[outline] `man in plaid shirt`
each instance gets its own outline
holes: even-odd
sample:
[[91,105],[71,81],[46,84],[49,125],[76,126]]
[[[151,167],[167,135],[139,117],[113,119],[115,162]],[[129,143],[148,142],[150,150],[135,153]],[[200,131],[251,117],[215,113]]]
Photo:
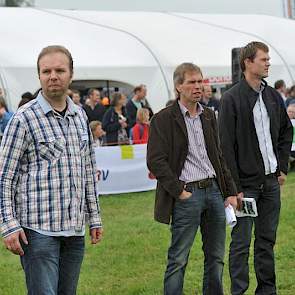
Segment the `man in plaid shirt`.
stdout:
[[75,294],[84,252],[85,210],[89,215],[91,243],[96,245],[102,238],[102,229],[95,177],[95,160],[92,145],[92,138],[84,111],[73,103],[67,95],[67,91],[73,75],[73,60],[69,51],[61,46],[50,46],[43,49],[39,55],[37,64],[39,77],[42,89],[36,99],[28,103],[18,110],[10,121],[6,129],[1,143],[0,158],[0,228],[6,248],[13,253],[21,256],[21,263],[25,272],[28,294]]

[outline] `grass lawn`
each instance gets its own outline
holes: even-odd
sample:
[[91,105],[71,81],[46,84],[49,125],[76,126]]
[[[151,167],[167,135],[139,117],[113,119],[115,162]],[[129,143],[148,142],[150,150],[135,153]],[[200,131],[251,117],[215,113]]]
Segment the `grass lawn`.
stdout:
[[[101,294],[108,295],[153,295],[162,294],[162,280],[165,267],[167,250],[170,240],[169,227],[153,221],[153,213],[154,193],[150,192],[101,197],[100,201],[103,212],[104,228],[104,238],[100,245],[94,246],[90,245],[88,237],[86,251],[79,283],[78,294],[89,295]],[[288,175],[288,183],[283,187],[281,216],[276,247],[276,262],[278,295],[295,295],[295,278],[294,274],[295,266],[295,173]],[[7,295],[26,294],[24,276],[17,256],[11,254],[1,246],[0,251],[0,294]],[[195,294],[196,289],[201,295],[202,268],[203,262],[200,235],[198,233],[191,255],[186,274],[185,287],[185,295]],[[224,279],[224,285],[225,295],[229,294],[228,256],[226,252]],[[247,294],[254,295],[255,283],[255,278],[252,261],[253,253],[251,253],[251,281],[250,288]],[[227,242],[227,250],[229,242],[229,231],[228,229]]]

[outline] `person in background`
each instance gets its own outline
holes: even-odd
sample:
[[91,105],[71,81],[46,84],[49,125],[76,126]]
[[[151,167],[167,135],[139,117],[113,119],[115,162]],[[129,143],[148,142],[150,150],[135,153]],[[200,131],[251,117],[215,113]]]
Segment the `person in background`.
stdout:
[[26,92],[22,94],[21,99],[18,105],[18,108],[22,107],[21,106],[34,99],[34,97],[32,93],[30,92]]
[[9,112],[5,101],[3,97],[0,97],[0,130],[2,134],[3,134],[7,125],[13,114],[14,113]]
[[277,80],[274,84],[274,88],[279,92],[284,102],[285,103],[287,99],[286,95],[287,91],[286,85],[284,81],[285,80]]
[[219,108],[219,100],[218,100],[214,97],[212,92],[212,88],[210,84],[204,84],[203,87],[203,94],[201,103],[205,106],[211,108],[214,112],[218,112]]
[[288,161],[291,147],[293,130],[280,94],[273,88],[268,85],[264,78],[268,77],[270,62],[269,49],[267,45],[261,42],[253,41],[244,46],[240,53],[240,65],[243,75],[240,81],[222,95],[219,113],[219,129],[222,151],[238,189],[237,201],[240,208],[243,198],[255,198],[257,205],[258,217],[249,217],[249,216],[237,218],[237,223],[231,231],[231,240],[229,258],[229,266],[231,281],[231,295],[245,294],[249,286],[249,254],[252,236],[252,230],[254,226],[254,264],[257,283],[255,295],[277,294],[276,282],[274,248],[276,241],[276,236],[279,220],[281,203],[280,190],[285,181],[288,168]]
[[292,124],[293,128],[293,140],[290,157],[289,160],[290,166],[290,170],[294,170],[295,168],[295,103],[292,103],[291,105],[290,103],[287,109],[287,113]]
[[89,104],[86,104],[86,101],[84,106],[85,107],[83,107],[87,115],[89,122],[99,120],[97,121],[102,121],[104,115],[106,110],[106,108],[101,104],[100,93],[97,89],[93,88],[90,88],[88,92]]
[[72,89],[72,95],[71,97],[74,103],[79,106],[82,107],[81,100],[81,98],[80,91],[75,89]]
[[114,145],[129,144],[129,135],[128,137],[129,129],[129,122],[125,108],[126,102],[126,96],[118,92],[113,92],[111,99],[111,105],[104,115],[102,123],[102,127],[106,134],[106,145]]
[[295,85],[294,85],[290,87],[289,92],[289,97],[287,98],[285,102],[286,108],[290,105],[288,104],[292,104],[295,103]]
[[89,216],[89,232],[92,244],[97,244],[102,238],[102,227],[95,173],[96,167],[91,135],[84,111],[75,105],[67,95],[67,91],[73,76],[73,60],[70,52],[62,46],[55,45],[43,48],[38,57],[37,64],[38,75],[42,89],[36,98],[19,109],[13,116],[8,125],[1,143],[0,154],[0,229],[6,249],[12,253],[20,256],[21,264],[25,273],[28,294],[48,295],[59,294],[76,294],[79,276],[85,248],[85,213]]
[[149,110],[145,108],[142,108],[137,111],[137,122],[132,129],[132,136],[133,144],[144,144],[148,142],[149,130]]
[[102,123],[99,121],[93,121],[89,124],[93,137],[94,143],[94,147],[99,147],[103,145],[104,144],[106,132],[102,129]]
[[126,110],[128,115],[129,121],[129,125],[131,129],[136,123],[137,110],[142,108],[143,106],[142,101],[144,98],[146,94],[146,90],[144,86],[145,85],[139,85],[134,88],[134,96],[128,101],[126,105]]
[[146,96],[147,96],[147,89],[146,85],[142,84],[143,85],[139,85],[143,88],[144,94],[144,96],[142,100],[141,101],[143,107],[147,109],[148,109],[149,113],[149,119],[150,121],[153,115],[154,114],[150,105]]

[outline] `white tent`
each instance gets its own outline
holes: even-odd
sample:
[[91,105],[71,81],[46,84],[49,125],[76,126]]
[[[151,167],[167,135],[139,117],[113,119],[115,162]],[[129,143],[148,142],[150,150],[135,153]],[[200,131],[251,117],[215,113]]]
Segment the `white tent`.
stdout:
[[4,88],[11,107],[15,109],[22,93],[26,91],[35,91],[39,86],[36,68],[36,58],[43,47],[54,44],[65,45],[71,52],[74,59],[74,80],[109,80],[123,82],[134,86],[143,83],[147,85],[148,91],[148,98],[154,110],[159,110],[173,94],[172,74],[174,69],[178,64],[186,61],[196,63],[202,68],[204,76],[208,78],[213,83],[229,83],[231,74],[231,48],[240,47],[253,40],[259,40],[269,44],[272,65],[268,81],[272,84],[276,79],[284,79],[289,86],[293,82],[295,75],[295,57],[292,44],[295,39],[295,21],[275,17],[256,15],[217,15],[139,12],[109,12],[87,11],[43,10],[28,8],[0,8],[0,87]]

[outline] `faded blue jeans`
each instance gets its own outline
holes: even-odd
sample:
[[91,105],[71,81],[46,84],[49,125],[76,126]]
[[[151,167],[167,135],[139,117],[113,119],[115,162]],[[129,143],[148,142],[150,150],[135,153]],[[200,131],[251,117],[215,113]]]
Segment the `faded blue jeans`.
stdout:
[[205,189],[187,188],[187,190],[192,192],[192,196],[186,200],[176,200],[172,216],[172,223],[171,228],[172,238],[171,245],[168,251],[168,262],[164,280],[164,295],[182,295],[185,271],[189,256],[190,250],[192,246],[199,226],[200,225],[203,243],[204,261],[203,294],[222,295],[223,293],[222,279],[224,262],[225,240],[225,216],[224,201],[216,181],[214,179],[213,186]]
[[54,237],[43,235],[31,230],[24,229],[28,240],[28,245],[22,244],[25,254],[25,255],[21,257],[21,263],[25,272],[28,295],[75,295],[79,277],[80,269],[84,254],[84,236],[62,237]]

